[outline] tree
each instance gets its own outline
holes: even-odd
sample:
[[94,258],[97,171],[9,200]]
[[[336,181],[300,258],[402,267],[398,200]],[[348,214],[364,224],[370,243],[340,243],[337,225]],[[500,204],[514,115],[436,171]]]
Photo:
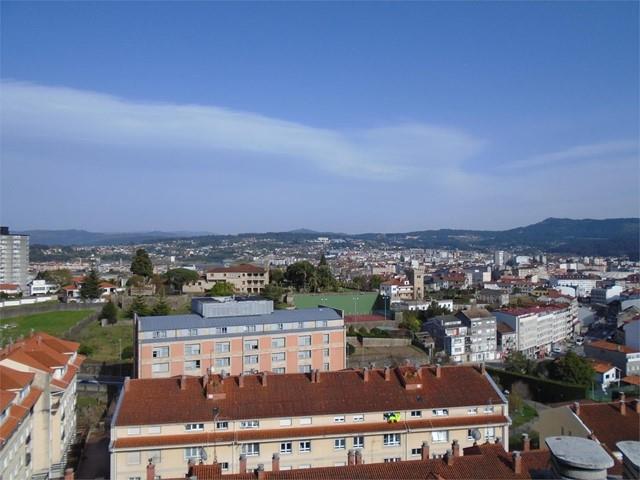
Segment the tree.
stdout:
[[158,316],[169,315],[171,312],[171,308],[164,298],[165,297],[160,297],[160,298],[153,307],[150,314]]
[[235,293],[233,285],[229,283],[222,281],[224,282],[218,282],[206,293],[210,296],[216,297],[231,296]]
[[95,269],[91,269],[88,274],[85,278],[80,290],[80,294],[83,299],[96,299],[100,297],[100,290],[99,286],[100,280],[97,272]]
[[419,315],[415,312],[410,311],[406,311],[402,313],[403,319],[399,326],[413,332],[417,332],[421,330],[422,325],[422,321],[420,320]]
[[277,269],[271,269],[269,273],[270,283],[276,285],[281,286],[285,279],[284,274],[284,273],[281,269],[275,268]]
[[523,374],[529,374],[534,366],[533,362],[525,356],[522,352],[518,351],[513,351],[506,357],[505,364],[505,370]]
[[327,261],[325,256],[323,252],[319,261],[318,267],[327,266]]
[[591,363],[584,358],[579,356],[574,351],[569,351],[565,356],[559,359],[550,366],[550,374],[551,378],[560,381],[582,385],[590,385],[593,380],[594,370]]
[[299,261],[301,262],[296,262],[288,266],[284,275],[287,283],[298,290],[309,288],[312,292],[316,284],[315,280],[316,270],[314,266],[308,261]]
[[445,315],[451,313],[447,307],[441,306],[435,301],[432,301],[425,313],[425,318],[430,318],[441,315]]
[[369,280],[369,290],[379,290],[382,279],[379,275],[372,275]]
[[148,278],[153,275],[153,265],[149,256],[145,249],[138,249],[133,257],[130,270],[133,274],[142,276]]
[[269,284],[264,287],[261,296],[267,299],[271,300],[276,303],[281,302],[284,292],[283,288],[273,284]]
[[118,313],[116,305],[109,301],[102,309],[100,316],[102,318],[107,319],[109,324],[113,324],[117,323],[117,317]]
[[146,303],[144,299],[140,296],[136,296],[133,301],[127,312],[127,316],[130,318],[134,318],[134,314],[138,314],[140,316],[146,316],[150,314],[149,308]]
[[320,265],[316,271],[317,290],[324,291],[331,291],[336,289],[337,283],[330,269],[327,265]]
[[174,290],[181,292],[184,285],[188,283],[194,282],[198,280],[199,276],[197,272],[193,270],[182,268],[170,269],[172,270],[167,271],[165,275],[168,283],[171,285]]
[[43,279],[50,283],[56,284],[61,287],[72,284],[72,275],[69,269],[57,269],[55,270],[50,270],[42,271],[37,274],[37,279]]

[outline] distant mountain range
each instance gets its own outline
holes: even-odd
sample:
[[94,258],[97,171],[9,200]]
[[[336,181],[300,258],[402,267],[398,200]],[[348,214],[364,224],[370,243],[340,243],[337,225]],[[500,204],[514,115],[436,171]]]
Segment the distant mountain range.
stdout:
[[640,218],[624,218],[597,220],[589,219],[576,220],[572,219],[549,218],[536,224],[500,231],[446,229],[393,233],[377,233],[351,234],[324,232],[302,229],[284,232],[250,233],[234,235],[215,235],[204,232],[163,232],[159,231],[135,233],[97,233],[78,230],[35,230],[22,232],[31,235],[31,244],[68,246],[73,245],[107,245],[141,243],[155,243],[172,239],[192,239],[199,245],[214,244],[224,239],[251,237],[295,243],[318,236],[365,242],[372,245],[383,244],[408,248],[450,248],[487,250],[492,249],[509,249],[530,250],[579,255],[616,256],[626,255],[633,259],[638,259],[640,255]]
[[209,232],[176,231],[174,232],[152,231],[148,232],[118,233],[104,233],[92,232],[81,230],[69,229],[71,230],[28,230],[15,233],[30,234],[30,245],[36,245],[59,246],[84,246],[109,245],[139,243],[151,243],[175,238],[196,237],[204,235],[213,235]]

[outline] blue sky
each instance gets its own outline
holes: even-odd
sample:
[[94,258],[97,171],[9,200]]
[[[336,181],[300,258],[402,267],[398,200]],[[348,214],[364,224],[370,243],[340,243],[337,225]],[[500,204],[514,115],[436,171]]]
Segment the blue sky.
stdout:
[[638,104],[638,2],[267,3],[143,2],[1,2],[1,110],[0,219],[14,228],[80,228],[98,231],[205,230],[219,233],[307,228],[348,232],[413,230],[445,227],[500,229],[533,223],[547,217],[597,218],[639,216]]

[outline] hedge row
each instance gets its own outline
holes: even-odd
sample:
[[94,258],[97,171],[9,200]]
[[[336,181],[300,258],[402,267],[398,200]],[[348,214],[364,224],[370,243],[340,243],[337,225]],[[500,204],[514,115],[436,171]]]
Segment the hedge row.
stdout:
[[586,386],[561,382],[494,368],[487,367],[487,371],[499,382],[503,389],[512,390],[514,383],[520,381],[526,384],[529,388],[532,400],[543,403],[550,403],[579,400],[586,398],[587,390]]

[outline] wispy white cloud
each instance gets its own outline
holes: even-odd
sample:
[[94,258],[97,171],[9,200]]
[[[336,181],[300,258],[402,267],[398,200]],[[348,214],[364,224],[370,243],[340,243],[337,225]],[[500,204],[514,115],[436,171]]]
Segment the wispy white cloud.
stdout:
[[[252,113],[211,106],[137,102],[93,92],[4,80],[1,85],[2,127],[3,139],[53,140],[64,143],[139,149],[177,148],[215,153],[226,152],[253,157],[306,163],[316,168],[336,175],[354,178],[399,180],[425,172],[451,172],[483,149],[485,141],[457,129],[425,124],[404,124],[350,131],[324,129]],[[213,166],[220,156],[210,155]]]
[[638,150],[639,146],[638,141],[620,140],[593,144],[573,146],[562,150],[538,155],[508,164],[506,168],[517,169],[528,169],[540,167],[557,167],[567,163],[582,162],[580,163],[606,160],[614,157],[638,155]]

